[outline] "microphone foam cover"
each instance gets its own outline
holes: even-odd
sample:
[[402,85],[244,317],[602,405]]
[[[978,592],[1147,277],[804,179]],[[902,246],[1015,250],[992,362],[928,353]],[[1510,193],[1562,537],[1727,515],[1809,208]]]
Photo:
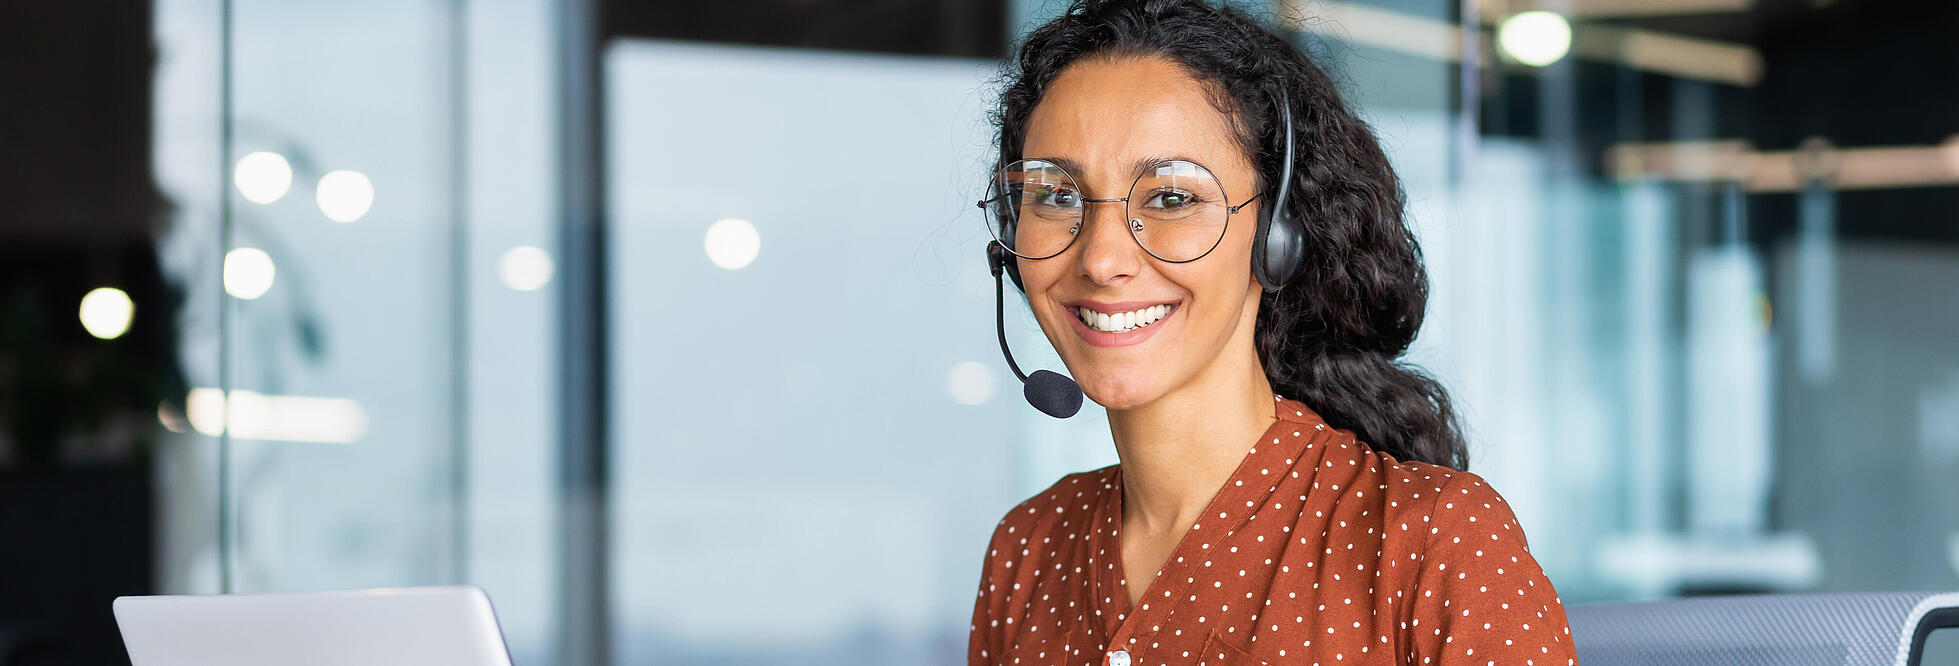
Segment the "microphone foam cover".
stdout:
[[1055,418],[1069,418],[1076,414],[1082,405],[1083,393],[1075,382],[1068,377],[1049,370],[1041,369],[1029,374],[1024,384],[1024,393],[1028,402],[1037,409]]

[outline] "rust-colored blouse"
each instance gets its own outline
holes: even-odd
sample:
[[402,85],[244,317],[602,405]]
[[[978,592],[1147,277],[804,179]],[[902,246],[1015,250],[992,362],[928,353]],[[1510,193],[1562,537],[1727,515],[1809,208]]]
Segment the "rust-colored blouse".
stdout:
[[1118,537],[1123,504],[1120,465],[1066,476],[1046,491],[1016,507],[1000,522],[991,539],[973,618],[969,664],[1100,666],[1311,664],[1575,665],[1565,613],[1553,587],[1529,552],[1522,529],[1499,494],[1475,475],[1429,464],[1399,461],[1326,424],[1302,403],[1281,398],[1276,407],[1277,420],[1245,458],[1171,554],[1135,608],[1131,607]]

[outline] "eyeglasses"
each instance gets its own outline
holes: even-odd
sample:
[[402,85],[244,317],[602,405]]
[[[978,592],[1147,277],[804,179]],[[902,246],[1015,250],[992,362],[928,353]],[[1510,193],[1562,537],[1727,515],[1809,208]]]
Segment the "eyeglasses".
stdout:
[[1219,179],[1203,166],[1184,160],[1162,161],[1147,168],[1134,180],[1127,197],[1107,199],[1084,198],[1082,189],[1062,166],[1039,158],[1010,162],[993,177],[988,198],[976,203],[985,212],[990,233],[1010,252],[1025,259],[1045,259],[1062,253],[1071,246],[1084,224],[1087,204],[1122,202],[1130,234],[1147,253],[1163,262],[1186,263],[1202,258],[1221,243],[1231,215],[1258,198],[1258,193],[1236,205],[1230,205]]

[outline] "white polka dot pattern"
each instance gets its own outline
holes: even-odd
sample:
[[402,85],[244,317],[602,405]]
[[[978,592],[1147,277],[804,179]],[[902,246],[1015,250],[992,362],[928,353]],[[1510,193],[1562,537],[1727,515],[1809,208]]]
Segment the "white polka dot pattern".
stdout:
[[[1119,536],[1122,478],[1120,465],[1069,476],[1008,512],[991,539],[973,616],[969,664],[1100,666],[1118,652],[1135,666],[1284,664],[1575,665],[1563,606],[1530,552],[1515,517],[1498,493],[1476,475],[1427,464],[1399,461],[1326,424],[1301,402],[1281,399],[1276,406],[1277,420],[1252,449],[1155,575],[1123,571]],[[1126,583],[1129,575],[1152,576],[1142,599],[1132,605]]]

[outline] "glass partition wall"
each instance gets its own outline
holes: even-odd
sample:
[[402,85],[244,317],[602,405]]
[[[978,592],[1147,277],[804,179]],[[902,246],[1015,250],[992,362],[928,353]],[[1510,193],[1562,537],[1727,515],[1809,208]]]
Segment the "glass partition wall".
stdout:
[[220,390],[191,396],[191,425],[213,418],[228,424],[228,586],[239,591],[289,586],[356,587],[383,581],[426,584],[460,579],[462,450],[463,276],[459,148],[452,17],[447,4],[385,2],[311,9],[289,3],[236,1],[230,3],[229,120],[235,187],[227,193],[222,318],[226,335]]
[[[172,206],[158,261],[187,294],[179,319],[186,390],[157,415],[170,433],[157,450],[159,583],[164,592],[233,592],[462,583],[490,590],[519,663],[958,663],[983,543],[1000,514],[1062,475],[1115,462],[1099,408],[1060,422],[1026,408],[996,350],[978,199],[990,167],[996,66],[1014,37],[1060,9],[1058,3],[921,3],[877,9],[746,2],[715,10],[769,18],[742,29],[604,4],[500,0],[294,5],[253,0],[164,0],[156,5],[155,175]],[[1959,230],[1950,92],[1923,83],[1959,72],[1938,31],[1959,26],[1959,12],[1858,3],[1571,3],[1379,1],[1232,4],[1269,15],[1335,73],[1400,170],[1434,285],[1427,326],[1411,355],[1453,390],[1472,436],[1472,466],[1508,497],[1567,603],[1718,593],[1959,588],[1959,520],[1929,509],[1959,500],[1959,344]],[[1024,365],[1061,367],[1025,307],[1009,303],[1007,329]],[[1914,48],[1946,56],[1884,70]],[[914,26],[908,38],[866,26]]]
[[170,433],[158,452],[160,591],[233,593],[469,583],[489,589],[519,663],[548,663],[552,657],[553,376],[554,252],[551,6],[540,2],[395,2],[313,5],[245,0],[161,0],[156,19],[155,173],[173,208],[159,247],[162,263],[188,295],[180,320],[189,390],[158,413]]

